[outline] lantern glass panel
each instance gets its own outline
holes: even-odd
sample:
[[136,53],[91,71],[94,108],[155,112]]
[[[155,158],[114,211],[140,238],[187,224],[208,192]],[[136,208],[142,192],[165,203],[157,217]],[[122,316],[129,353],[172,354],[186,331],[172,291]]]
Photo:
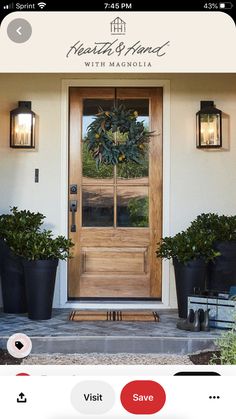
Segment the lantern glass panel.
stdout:
[[30,146],[31,142],[31,135],[32,119],[32,115],[30,114],[19,114],[14,117],[14,127],[13,131],[14,139],[14,145],[17,146]]
[[207,113],[205,114],[200,114],[200,127],[201,133],[200,138],[201,146],[220,146],[220,114],[215,114]]
[[17,112],[12,114],[11,119],[11,147],[28,148],[34,148],[34,142],[35,120],[35,114],[29,111],[28,113],[24,112],[20,113]]

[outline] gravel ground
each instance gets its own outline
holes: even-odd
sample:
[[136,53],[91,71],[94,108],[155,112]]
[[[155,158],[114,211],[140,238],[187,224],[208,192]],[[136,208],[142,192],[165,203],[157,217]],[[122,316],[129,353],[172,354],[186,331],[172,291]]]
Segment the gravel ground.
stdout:
[[37,355],[32,355],[24,359],[22,363],[24,365],[69,365],[73,364],[80,365],[122,365],[126,364],[133,365],[151,365],[149,364],[158,365],[194,365],[191,361],[188,356],[172,355],[140,354],[127,354],[123,353],[117,354],[104,354],[93,353],[89,354],[66,354],[68,355],[55,354],[51,356]]
[[14,365],[21,364],[22,360],[13,357],[5,350],[0,349],[0,365]]

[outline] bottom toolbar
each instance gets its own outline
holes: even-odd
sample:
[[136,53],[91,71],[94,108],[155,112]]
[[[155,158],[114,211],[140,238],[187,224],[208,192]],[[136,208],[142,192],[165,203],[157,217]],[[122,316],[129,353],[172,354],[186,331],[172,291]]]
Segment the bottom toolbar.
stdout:
[[96,375],[96,367],[93,375],[42,377],[30,376],[0,377],[1,411],[3,417],[14,417],[28,419],[56,419],[93,418],[128,418],[138,414],[138,418],[150,417],[157,417],[165,419],[199,419],[199,417],[214,417],[214,419],[222,419],[223,415],[229,419],[235,418],[234,405],[235,377],[209,376],[173,376],[173,377],[149,375],[137,376],[118,375],[114,376],[106,375]]

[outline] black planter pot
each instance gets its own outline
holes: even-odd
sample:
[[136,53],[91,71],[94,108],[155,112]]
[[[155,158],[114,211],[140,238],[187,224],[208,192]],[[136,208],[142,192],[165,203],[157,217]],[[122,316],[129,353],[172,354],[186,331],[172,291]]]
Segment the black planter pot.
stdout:
[[6,256],[9,252],[9,248],[8,246],[2,238],[0,238],[0,275],[1,275],[3,267],[4,261]]
[[18,314],[19,313],[27,313],[27,306],[25,286],[23,266],[22,263],[22,259],[11,252],[7,245],[3,246],[1,244],[1,250],[3,249],[4,256],[1,260],[1,279],[2,287],[3,307],[3,311],[6,313]]
[[205,291],[206,283],[205,285],[206,277],[206,262],[202,259],[191,260],[185,264],[180,262],[176,258],[173,261],[175,273],[176,289],[177,294],[178,310],[179,317],[183,318],[187,318],[187,309],[188,296],[194,294],[194,288],[198,288]]
[[33,320],[46,320],[51,318],[52,312],[52,307],[55,284],[56,274],[58,264],[58,260],[44,260],[28,261],[24,260],[23,262],[25,278],[27,299],[28,305],[28,317]]
[[224,291],[229,292],[230,287],[236,284],[236,241],[230,241],[226,242],[217,242],[215,245],[215,249],[221,253],[221,255],[215,258],[214,262],[210,262],[208,268],[208,285],[209,289],[223,292]]

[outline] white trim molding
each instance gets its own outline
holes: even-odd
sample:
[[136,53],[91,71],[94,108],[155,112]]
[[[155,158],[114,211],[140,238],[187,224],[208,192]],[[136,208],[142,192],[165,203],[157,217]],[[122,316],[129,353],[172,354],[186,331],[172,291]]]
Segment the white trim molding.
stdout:
[[[96,78],[90,79],[86,78],[62,79],[61,102],[61,190],[61,204],[60,208],[61,216],[61,223],[60,230],[63,235],[68,235],[68,219],[67,215],[68,207],[68,128],[69,106],[69,87],[163,87],[163,236],[168,235],[170,230],[170,80],[127,78],[107,78]],[[145,306],[145,308],[170,308],[170,265],[168,261],[164,261],[162,271],[162,302],[146,301],[141,303],[140,301],[118,302],[109,301],[93,302],[78,302],[68,301],[67,294],[67,265],[64,261],[60,265],[59,278],[60,308],[81,308],[85,306],[88,308],[110,308],[119,309],[130,307],[141,308]]]

